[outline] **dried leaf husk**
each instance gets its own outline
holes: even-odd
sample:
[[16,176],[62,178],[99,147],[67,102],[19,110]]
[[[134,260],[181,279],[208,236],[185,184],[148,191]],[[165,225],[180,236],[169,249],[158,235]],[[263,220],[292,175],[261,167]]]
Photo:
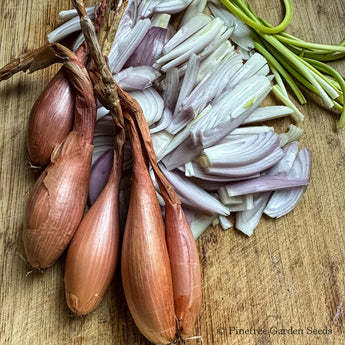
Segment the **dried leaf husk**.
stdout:
[[81,222],[69,247],[66,260],[65,273],[65,288],[67,303],[70,309],[76,314],[83,315],[90,313],[97,308],[110,284],[115,273],[119,257],[120,239],[119,214],[119,193],[122,163],[122,153],[123,141],[119,149],[119,155],[114,151],[114,163],[106,185],[97,199]]
[[201,308],[202,299],[201,296],[201,276],[199,256],[197,247],[189,225],[182,208],[180,204],[172,204],[166,203],[165,212],[166,237],[169,254],[172,276],[174,295],[175,310],[178,326],[178,335],[183,338],[187,338],[191,336],[193,331],[194,325]]
[[82,218],[87,198],[87,188],[89,180],[93,146],[85,141],[80,133],[71,131],[65,141],[55,149],[52,155],[50,164],[44,171],[36,182],[26,204],[23,238],[25,251],[28,262],[35,268],[46,268],[52,266],[64,251],[71,239]]
[[172,280],[168,253],[164,235],[164,225],[154,187],[142,155],[141,144],[134,123],[129,121],[129,128],[132,148],[133,162],[133,172],[130,203],[124,235],[122,250],[121,269],[123,286],[128,306],[135,323],[143,335],[152,342],[156,344],[170,344],[175,337],[176,329]]

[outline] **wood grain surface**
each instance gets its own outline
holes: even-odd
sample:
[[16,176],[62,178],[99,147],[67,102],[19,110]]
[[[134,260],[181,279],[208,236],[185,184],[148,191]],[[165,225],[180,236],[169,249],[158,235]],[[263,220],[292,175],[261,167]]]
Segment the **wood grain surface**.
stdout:
[[[312,181],[303,199],[294,211],[279,220],[262,219],[253,236],[249,238],[234,230],[209,229],[198,241],[202,265],[203,287],[203,308],[196,325],[194,334],[202,336],[204,344],[269,345],[345,344],[344,327],[345,274],[344,270],[345,254],[345,164],[345,130],[338,132],[335,128],[337,116],[309,97],[309,103],[301,108],[307,119],[302,125],[305,130],[301,143],[312,151],[313,158]],[[58,68],[54,67],[31,75],[20,74],[0,84],[0,157],[1,161],[0,184],[0,278],[0,344],[13,345],[86,345],[113,344],[120,345],[149,344],[137,331],[128,311],[121,286],[119,272],[99,308],[92,314],[83,318],[73,316],[65,304],[63,283],[64,257],[45,273],[33,272],[23,259],[22,230],[23,207],[36,176],[28,166],[25,155],[25,131],[30,110],[35,100]],[[24,51],[45,44],[47,33],[57,25],[56,19],[59,11],[72,7],[68,0],[44,1],[40,0],[0,1],[0,66]],[[317,42],[338,43],[345,37],[345,0],[294,0],[294,17],[288,31],[301,38]],[[250,0],[251,4],[266,18],[277,24],[283,13],[279,0]],[[292,328],[299,334],[238,334],[242,331],[286,329]],[[271,122],[280,130],[286,130],[289,120]],[[345,61],[334,65],[345,75]],[[329,334],[307,334],[314,330]],[[190,344],[202,343],[197,340],[188,340]]]

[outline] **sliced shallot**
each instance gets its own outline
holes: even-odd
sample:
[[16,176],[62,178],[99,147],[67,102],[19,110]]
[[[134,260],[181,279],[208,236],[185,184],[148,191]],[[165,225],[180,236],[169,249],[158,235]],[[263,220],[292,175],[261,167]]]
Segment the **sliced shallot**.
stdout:
[[[297,187],[279,191],[274,192],[271,197],[264,211],[264,213],[273,218],[278,218],[284,216],[294,208],[306,190],[307,186]],[[288,175],[289,177],[309,180],[311,172],[311,155],[309,150],[302,148],[299,152],[296,158]]]

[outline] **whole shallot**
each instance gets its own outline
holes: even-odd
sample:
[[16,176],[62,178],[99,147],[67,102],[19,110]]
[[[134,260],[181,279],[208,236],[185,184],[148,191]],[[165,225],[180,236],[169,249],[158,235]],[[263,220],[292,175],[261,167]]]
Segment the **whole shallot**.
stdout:
[[114,152],[113,166],[106,184],[101,193],[80,224],[73,238],[68,250],[65,268],[65,287],[67,303],[70,309],[77,314],[84,315],[96,309],[103,297],[110,284],[115,272],[119,258],[120,240],[119,211],[119,193],[122,165],[123,139]]
[[164,226],[160,209],[153,184],[145,162],[138,133],[133,121],[128,121],[128,127],[132,147],[133,165],[133,171],[130,203],[124,235],[122,249],[121,269],[123,286],[128,306],[135,323],[143,335],[152,342],[156,344],[168,344],[172,342],[175,336],[176,330],[172,278],[168,253],[164,233]]

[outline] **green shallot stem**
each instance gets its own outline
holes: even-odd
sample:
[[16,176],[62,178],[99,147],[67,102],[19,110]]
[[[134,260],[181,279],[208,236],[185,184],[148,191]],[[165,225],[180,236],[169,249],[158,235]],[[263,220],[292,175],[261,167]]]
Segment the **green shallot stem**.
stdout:
[[272,54],[265,49],[260,43],[256,41],[254,44],[255,48],[267,59],[268,63],[276,69],[282,76],[286,81],[296,96],[300,104],[305,104],[306,100],[301,91],[294,81]]
[[[288,76],[291,76],[287,73],[289,73],[304,86],[311,91],[317,95],[320,96],[317,89],[306,79],[287,62],[282,55],[279,55],[279,53],[271,47],[271,52],[280,62],[283,66],[282,68]],[[338,101],[332,100],[334,107],[338,110],[342,111],[343,109],[342,105],[337,102]]]
[[344,110],[344,106],[337,101],[335,100],[333,100],[333,102],[335,109],[336,109],[342,112]]
[[[286,45],[291,50],[297,55],[301,56],[307,56],[311,58],[315,55],[318,55],[316,59],[324,61],[332,61],[340,59],[345,56],[345,51],[343,51],[344,46],[345,48],[345,40],[338,45],[330,45],[317,44],[318,48],[314,49],[309,45],[314,45],[314,43],[309,43],[286,32],[282,32],[276,35],[278,39]],[[271,28],[271,24],[261,18],[256,18],[263,24]],[[250,5],[248,3],[248,7],[251,11],[251,15],[255,17],[255,13]],[[307,50],[305,49],[305,45],[308,45]],[[332,47],[332,49],[325,49],[328,47]],[[289,43],[288,41],[293,42]],[[340,52],[341,50],[344,52]]]
[[328,51],[320,50],[311,50],[298,48],[294,46],[287,44],[285,44],[292,52],[301,57],[306,57],[319,60],[320,61],[333,61],[341,59],[345,57],[345,53],[341,53],[333,52],[329,53]]
[[318,81],[319,79],[319,81],[321,85],[325,90],[327,92],[331,87],[331,93],[329,93],[332,98],[337,98],[339,95],[332,97],[333,92],[336,91],[333,87],[334,83],[335,82],[329,82],[329,78],[328,78],[323,74],[316,68],[311,64],[308,62],[306,58],[302,58],[301,61],[306,67],[310,69],[311,73],[313,73],[315,76]]
[[286,60],[283,55],[281,55],[278,51],[271,47],[271,52],[286,70],[289,73],[304,86],[319,96],[321,95],[319,93],[315,86],[308,81],[304,76],[295,69],[293,65],[292,65],[287,61]]
[[280,85],[274,85],[272,88],[272,90],[277,97],[287,106],[291,108],[297,116],[298,119],[302,121],[304,120],[304,116],[303,115],[293,103],[283,92],[279,86]]
[[[256,16],[255,12],[251,6],[249,5],[251,4],[247,4],[242,0],[232,0],[232,2],[236,5],[250,18],[257,23],[260,24],[259,18]],[[271,25],[270,27],[272,27]]]
[[264,34],[262,37],[282,54],[294,64],[295,68],[299,70],[305,77],[307,79],[313,84],[318,91],[320,95],[325,102],[330,108],[334,105],[331,100],[327,94],[314,77],[310,71],[303,63],[301,58],[295,55],[281,43],[278,39],[271,35]]
[[343,85],[345,85],[345,83],[344,79],[335,69],[328,65],[322,62],[318,61],[314,59],[304,58],[305,61],[309,63],[313,66],[317,68],[318,70],[331,76],[338,82],[341,88],[343,94],[344,94],[344,90],[342,86]]
[[[342,94],[342,98],[344,98],[345,92],[345,83],[344,79],[336,70],[329,66],[319,61],[311,59],[304,59],[312,65],[316,67],[321,71],[326,73],[334,77],[335,80],[339,83],[341,90]],[[343,128],[345,125],[345,108],[343,105],[343,108],[341,116],[337,124],[338,128]]]
[[306,42],[302,40],[293,39],[282,35],[276,35],[277,38],[282,42],[290,44],[299,47],[311,49],[317,49],[324,50],[327,52],[340,52],[345,53],[345,47],[342,46],[332,45],[319,44],[310,42]]
[[343,77],[331,67],[320,61],[332,61],[345,57],[345,39],[338,45],[320,44],[305,41],[283,31],[291,21],[292,15],[292,6],[291,1],[283,1],[286,9],[284,19],[279,25],[275,27],[263,19],[257,16],[253,8],[243,0],[220,0],[224,6],[245,23],[251,27],[254,35],[254,43],[256,50],[266,58],[278,85],[273,88],[274,93],[287,105],[294,109],[297,115],[301,118],[301,114],[288,98],[282,78],[286,81],[301,104],[307,103],[303,95],[296,82],[301,84],[322,98],[328,107],[334,107],[342,112],[338,125],[339,128],[345,127],[345,108],[344,104],[345,96],[345,82]]
[[291,0],[284,0],[285,10],[285,15],[283,21],[278,25],[274,27],[268,27],[263,25],[252,19],[242,10],[235,6],[231,1],[227,0],[220,0],[223,4],[226,7],[235,15],[245,23],[249,26],[258,31],[262,33],[269,34],[275,34],[280,32],[286,29],[286,27],[290,24],[293,14],[293,10]]
[[283,93],[287,96],[288,96],[288,93],[286,89],[280,74],[279,73],[274,66],[270,66],[272,72],[278,85],[279,85]]
[[[317,95],[320,96],[317,89],[297,71],[285,60],[284,61],[284,57],[280,56],[276,56],[287,71],[303,85],[308,89]],[[332,100],[333,106],[338,110],[343,112],[344,108],[338,101],[334,100]],[[276,93],[277,97],[279,97],[280,96]],[[276,52],[277,55],[280,53]],[[339,74],[340,78],[342,77]],[[328,65],[325,66],[329,67]]]

